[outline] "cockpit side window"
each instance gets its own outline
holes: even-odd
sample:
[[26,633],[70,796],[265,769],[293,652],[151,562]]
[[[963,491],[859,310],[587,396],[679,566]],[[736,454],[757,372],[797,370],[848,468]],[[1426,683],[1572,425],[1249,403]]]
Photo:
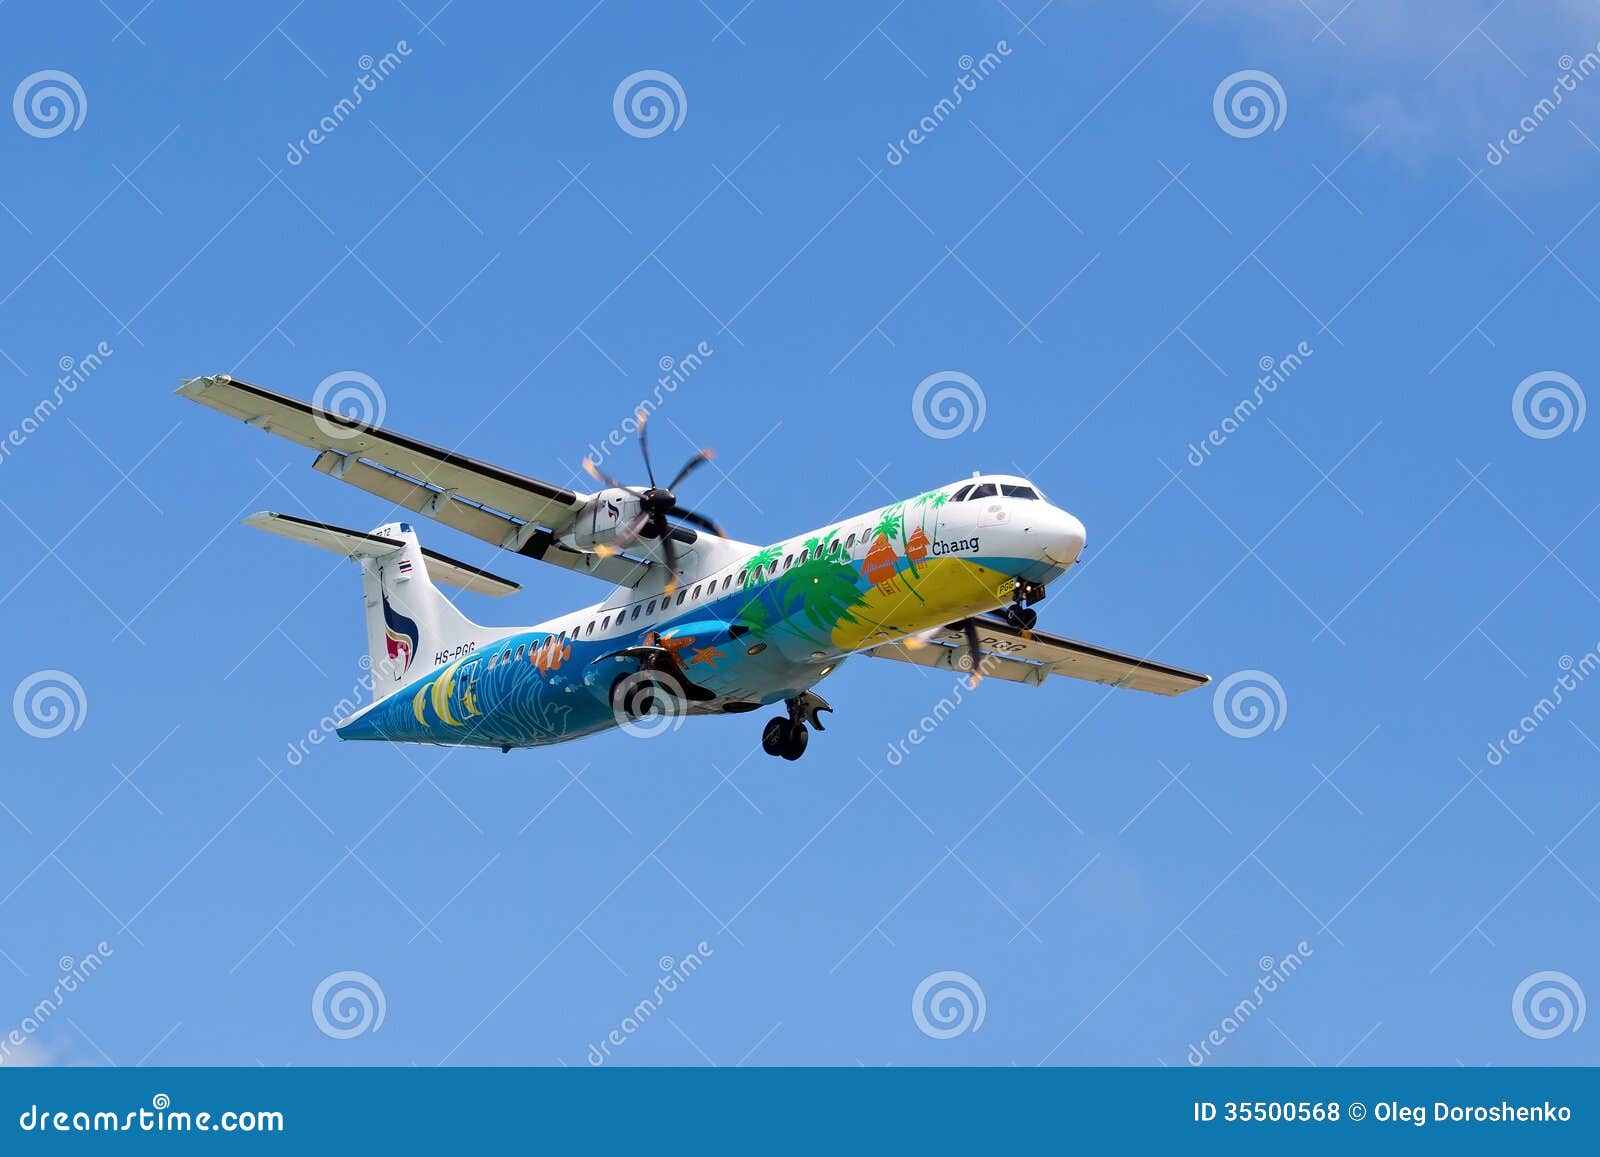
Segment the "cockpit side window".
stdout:
[[1030,500],[1038,500],[1038,495],[1031,487],[1013,484],[1001,484],[1002,496]]
[[965,500],[973,487],[970,483],[963,486],[955,492],[951,500],[954,502],[960,502]]

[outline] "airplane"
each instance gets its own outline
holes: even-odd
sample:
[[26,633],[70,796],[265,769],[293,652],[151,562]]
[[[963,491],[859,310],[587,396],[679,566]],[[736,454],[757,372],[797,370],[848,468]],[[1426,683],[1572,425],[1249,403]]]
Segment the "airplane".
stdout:
[[855,655],[964,673],[973,687],[982,676],[1039,687],[1051,674],[1170,696],[1207,684],[1208,676],[1039,631],[1034,604],[1081,558],[1085,526],[1023,477],[982,473],[765,545],[732,540],[715,521],[679,504],[675,490],[713,454],[698,452],[663,486],[651,466],[644,409],[635,421],[648,486],[624,485],[587,457],[584,469],[603,485],[590,494],[549,484],[233,378],[216,374],[186,380],[177,394],[315,451],[314,469],[509,553],[597,577],[613,587],[603,600],[532,626],[487,627],[471,622],[438,590],[439,584],[493,596],[512,595],[520,584],[422,546],[412,521],[392,521],[365,533],[273,511],[251,515],[245,524],[355,560],[362,576],[373,700],[336,727],[340,739],[513,749],[558,743],[617,727],[652,736],[692,716],[731,715],[783,705],[761,732],[763,751],[790,761],[800,758],[831,705],[812,689]]

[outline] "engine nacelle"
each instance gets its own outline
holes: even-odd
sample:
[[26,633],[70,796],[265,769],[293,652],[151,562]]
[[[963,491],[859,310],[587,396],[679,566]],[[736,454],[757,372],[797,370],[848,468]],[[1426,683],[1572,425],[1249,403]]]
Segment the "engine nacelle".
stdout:
[[641,505],[638,498],[621,488],[608,488],[594,494],[578,510],[569,526],[558,535],[559,542],[578,550],[591,551],[597,547],[610,544],[622,531],[633,524],[641,513]]

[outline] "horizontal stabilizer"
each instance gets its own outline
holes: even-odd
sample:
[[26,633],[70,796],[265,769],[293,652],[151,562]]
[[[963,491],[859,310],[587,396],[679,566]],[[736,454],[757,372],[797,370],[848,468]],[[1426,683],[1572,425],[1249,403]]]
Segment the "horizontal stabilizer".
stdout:
[[[381,558],[403,548],[406,544],[400,540],[273,512],[260,512],[245,518],[244,524],[350,558]],[[423,555],[430,578],[436,583],[491,596],[509,595],[521,589],[520,584],[423,547]]]

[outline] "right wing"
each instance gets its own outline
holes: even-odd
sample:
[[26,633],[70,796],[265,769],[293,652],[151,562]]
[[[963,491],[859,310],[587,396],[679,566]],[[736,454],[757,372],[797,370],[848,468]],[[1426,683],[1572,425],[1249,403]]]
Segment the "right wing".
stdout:
[[[969,621],[977,628],[983,674],[1008,681],[1040,685],[1052,674],[1171,696],[1205,685],[1210,677],[1036,630],[1026,632],[995,616],[979,615]],[[863,653],[929,667],[940,667],[959,671],[967,669],[966,619],[940,627],[922,647],[898,643],[882,644]]]
[[402,507],[507,550],[626,586],[635,586],[649,569],[649,562],[618,555],[604,556],[571,549],[556,541],[555,533],[571,522],[582,507],[585,495],[482,462],[224,375],[188,379],[176,393],[229,416],[319,452],[314,468]]

